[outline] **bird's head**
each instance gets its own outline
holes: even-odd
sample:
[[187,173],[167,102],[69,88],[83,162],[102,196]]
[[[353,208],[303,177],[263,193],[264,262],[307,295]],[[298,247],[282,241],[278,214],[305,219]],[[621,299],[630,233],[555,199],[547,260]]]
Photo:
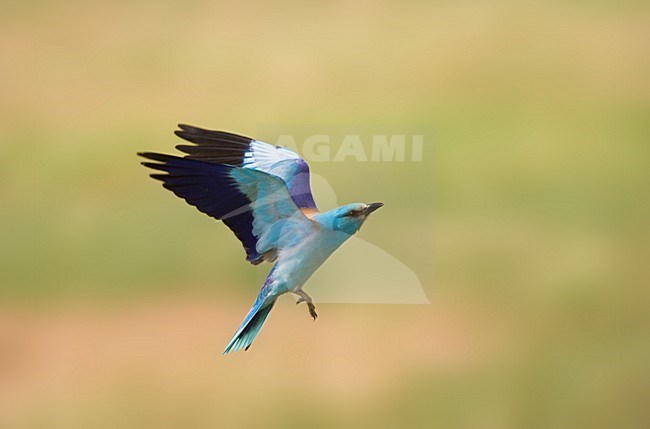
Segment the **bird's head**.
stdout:
[[329,216],[331,224],[331,228],[335,230],[344,232],[351,235],[357,232],[370,214],[384,205],[383,203],[378,202],[369,204],[359,203],[354,203],[339,207],[331,211]]

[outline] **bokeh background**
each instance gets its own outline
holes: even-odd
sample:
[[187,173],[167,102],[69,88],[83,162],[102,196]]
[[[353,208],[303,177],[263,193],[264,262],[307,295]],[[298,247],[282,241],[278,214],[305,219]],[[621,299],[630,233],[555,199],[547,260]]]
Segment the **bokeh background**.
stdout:
[[[89,2],[75,1],[3,2],[0,33],[0,428],[235,427],[645,428],[650,420],[649,222],[650,148],[650,6],[639,1],[449,2],[340,1],[327,4],[145,1]],[[147,178],[134,153],[139,150],[169,151],[177,141],[171,133],[179,121],[266,138],[258,133],[272,125],[307,130],[313,125],[339,127],[412,127],[426,136],[422,163],[316,162],[311,165],[336,191],[339,202],[381,200],[387,204],[360,233],[362,239],[384,249],[419,276],[431,305],[320,305],[316,324],[288,298],[281,300],[250,351],[225,357],[219,355],[258,291],[260,274],[243,260],[243,251],[227,229],[188,207]]]

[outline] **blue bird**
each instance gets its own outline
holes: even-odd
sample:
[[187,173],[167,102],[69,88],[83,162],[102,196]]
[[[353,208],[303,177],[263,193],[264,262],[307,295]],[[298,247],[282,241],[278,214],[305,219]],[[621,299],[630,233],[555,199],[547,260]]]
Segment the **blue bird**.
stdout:
[[183,157],[147,152],[137,154],[153,162],[141,162],[144,166],[163,172],[149,175],[162,182],[163,186],[202,212],[225,223],[242,243],[246,252],[246,259],[256,266],[264,262],[275,263],[265,281],[252,307],[226,347],[223,354],[249,348],[258,333],[279,296],[291,292],[299,297],[297,304],[305,302],[314,321],[317,315],[312,299],[303,289],[304,284],[335,250],[360,229],[369,214],[382,207],[383,203],[353,203],[322,213],[318,211],[311,192],[309,168],[305,160],[291,150],[227,132],[208,130],[181,124],[174,134],[191,143],[175,146],[184,153]]

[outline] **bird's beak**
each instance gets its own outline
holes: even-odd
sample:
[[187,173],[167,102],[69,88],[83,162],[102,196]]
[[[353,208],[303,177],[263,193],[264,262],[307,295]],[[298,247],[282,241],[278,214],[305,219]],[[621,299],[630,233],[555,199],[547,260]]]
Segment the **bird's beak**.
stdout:
[[380,202],[375,202],[377,203],[372,203],[368,204],[368,205],[364,212],[364,215],[368,215],[373,212],[382,207],[384,204]]

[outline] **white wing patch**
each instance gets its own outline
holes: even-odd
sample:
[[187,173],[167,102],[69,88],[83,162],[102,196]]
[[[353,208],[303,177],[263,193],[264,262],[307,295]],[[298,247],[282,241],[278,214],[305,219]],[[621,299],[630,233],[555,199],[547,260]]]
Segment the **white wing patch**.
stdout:
[[250,150],[245,152],[242,167],[261,171],[271,173],[275,165],[283,161],[290,160],[300,159],[299,155],[287,148],[276,146],[263,142],[254,140],[250,144]]

